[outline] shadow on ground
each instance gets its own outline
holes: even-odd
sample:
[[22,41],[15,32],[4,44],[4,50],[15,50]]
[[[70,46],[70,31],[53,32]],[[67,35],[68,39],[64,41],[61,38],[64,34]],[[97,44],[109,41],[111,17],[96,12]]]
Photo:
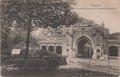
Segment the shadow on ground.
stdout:
[[78,69],[57,69],[55,70],[21,70],[23,71],[14,70],[8,71],[4,73],[2,73],[2,77],[107,77],[105,76],[110,77],[119,77],[114,75],[103,73],[90,71],[86,70]]

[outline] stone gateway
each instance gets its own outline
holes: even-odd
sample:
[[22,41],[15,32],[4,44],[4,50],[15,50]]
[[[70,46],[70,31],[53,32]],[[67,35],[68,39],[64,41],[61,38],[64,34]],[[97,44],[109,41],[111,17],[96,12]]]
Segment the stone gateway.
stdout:
[[[120,56],[120,33],[116,33],[110,34],[108,29],[104,27],[104,24],[100,24],[102,25],[83,25],[75,26],[77,25],[72,25],[69,27],[64,27],[58,28],[57,32],[49,34],[50,35],[45,35],[45,38],[40,39],[39,44],[40,42],[40,48],[44,50],[50,51],[51,52],[55,52],[59,54],[68,56],[72,58],[74,57],[83,58],[101,59],[107,59],[108,57],[108,56],[112,58],[119,58]],[[47,32],[50,33],[50,32],[51,31]],[[50,31],[50,26],[49,29]]]

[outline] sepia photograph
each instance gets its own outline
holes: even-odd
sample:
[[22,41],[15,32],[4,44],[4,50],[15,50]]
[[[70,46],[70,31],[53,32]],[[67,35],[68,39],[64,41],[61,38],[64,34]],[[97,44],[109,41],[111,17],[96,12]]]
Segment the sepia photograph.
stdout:
[[0,77],[120,77],[120,0],[0,0],[0,39],[1,37],[0,44]]

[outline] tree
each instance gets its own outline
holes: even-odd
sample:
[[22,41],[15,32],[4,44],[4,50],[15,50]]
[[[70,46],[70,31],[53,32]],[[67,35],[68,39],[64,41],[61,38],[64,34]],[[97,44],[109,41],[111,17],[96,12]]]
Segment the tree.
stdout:
[[[57,28],[59,26],[64,25],[69,26],[75,23],[78,19],[78,18],[77,14],[76,14],[71,11],[71,7],[67,1],[59,0],[4,0],[2,3],[2,7],[1,5],[3,17],[2,18],[11,23],[11,22],[16,21],[17,23],[16,27],[21,27],[27,30],[26,47],[26,57],[28,56],[29,46],[30,33],[33,27],[41,27],[45,28],[49,26],[54,27],[52,28]],[[5,20],[2,21],[5,22]]]

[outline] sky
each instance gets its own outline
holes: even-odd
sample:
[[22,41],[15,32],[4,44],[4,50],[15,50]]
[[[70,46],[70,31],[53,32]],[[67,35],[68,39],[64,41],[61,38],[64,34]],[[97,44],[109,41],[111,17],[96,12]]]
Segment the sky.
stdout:
[[91,19],[95,21],[96,23],[101,24],[103,22],[104,22],[106,29],[107,27],[110,31],[110,33],[119,32],[120,32],[120,0],[75,0],[76,5],[73,6],[75,12],[79,14],[78,15],[87,19]]

